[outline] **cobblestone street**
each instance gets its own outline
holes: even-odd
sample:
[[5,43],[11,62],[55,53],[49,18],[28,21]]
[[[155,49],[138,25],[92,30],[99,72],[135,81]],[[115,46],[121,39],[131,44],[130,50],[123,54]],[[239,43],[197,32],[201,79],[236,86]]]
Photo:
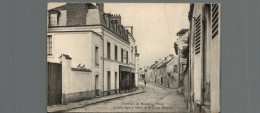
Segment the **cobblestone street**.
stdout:
[[142,84],[140,84],[140,88],[144,88],[145,92],[143,93],[138,94],[121,98],[100,103],[83,107],[84,108],[79,108],[71,110],[69,111],[72,112],[131,112],[181,112],[187,112],[186,104],[185,104],[183,96],[176,93],[177,90],[175,89],[161,88],[156,86],[152,84],[148,84],[145,86]]

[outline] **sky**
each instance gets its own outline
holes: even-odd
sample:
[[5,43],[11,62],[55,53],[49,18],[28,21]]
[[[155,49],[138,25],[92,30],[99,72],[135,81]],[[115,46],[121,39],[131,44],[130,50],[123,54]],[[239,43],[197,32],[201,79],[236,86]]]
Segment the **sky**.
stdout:
[[[155,61],[159,59],[163,59],[170,54],[175,54],[173,46],[174,42],[177,38],[176,33],[182,29],[186,29],[189,28],[188,14],[189,10],[189,4],[185,3],[104,3],[104,12],[109,13],[116,14],[120,14],[122,19],[121,19],[123,26],[133,26],[133,34],[136,41],[136,45],[138,46],[138,53],[140,53],[139,63],[141,67],[148,66],[152,65]],[[48,3],[48,9],[54,8],[64,4],[65,3]]]

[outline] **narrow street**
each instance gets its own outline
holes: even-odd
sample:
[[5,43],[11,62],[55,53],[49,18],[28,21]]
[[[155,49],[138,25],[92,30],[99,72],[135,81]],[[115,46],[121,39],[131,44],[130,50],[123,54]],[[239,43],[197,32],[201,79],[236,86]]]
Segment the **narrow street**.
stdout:
[[100,103],[83,107],[84,108],[79,108],[71,110],[69,111],[72,112],[131,112],[180,112],[186,112],[187,109],[184,101],[184,97],[181,95],[179,95],[175,92],[178,90],[174,89],[162,88],[155,86],[152,84],[147,84],[145,87],[144,84],[140,83],[140,88],[144,88],[145,92],[143,93],[138,94],[121,98]]

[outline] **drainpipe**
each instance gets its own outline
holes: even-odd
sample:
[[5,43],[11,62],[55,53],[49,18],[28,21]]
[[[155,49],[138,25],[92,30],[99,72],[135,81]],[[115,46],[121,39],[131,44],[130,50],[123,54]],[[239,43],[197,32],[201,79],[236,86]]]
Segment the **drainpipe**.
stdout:
[[179,81],[178,79],[179,83],[179,88],[181,86],[180,81],[180,53],[178,49],[178,74],[179,78],[178,76]]
[[101,27],[102,31],[102,35],[103,47],[102,52],[103,50],[103,98],[104,96],[104,78],[105,74],[104,65],[104,31]]

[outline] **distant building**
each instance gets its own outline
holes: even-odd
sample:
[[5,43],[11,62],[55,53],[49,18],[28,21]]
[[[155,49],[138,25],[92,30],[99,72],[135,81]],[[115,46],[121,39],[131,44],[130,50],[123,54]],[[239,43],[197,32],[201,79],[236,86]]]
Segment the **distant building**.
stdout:
[[173,55],[168,55],[170,56],[165,57],[163,61],[162,59],[162,61],[159,65],[158,64],[156,68],[158,71],[158,77],[160,78],[157,78],[158,80],[157,84],[164,85],[162,86],[169,87],[169,80],[167,70],[167,64],[173,59]]

